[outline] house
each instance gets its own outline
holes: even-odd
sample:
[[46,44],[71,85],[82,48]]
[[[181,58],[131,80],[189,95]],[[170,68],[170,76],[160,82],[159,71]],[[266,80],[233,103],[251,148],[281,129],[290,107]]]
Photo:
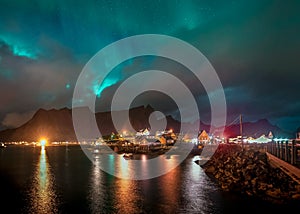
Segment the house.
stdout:
[[198,142],[201,143],[206,143],[210,142],[210,138],[208,134],[205,130],[203,130],[199,133],[198,138]]
[[177,138],[175,134],[172,130],[170,130],[166,132],[160,137],[161,139],[160,141],[164,144],[170,145],[174,145],[176,142]]
[[150,132],[148,128],[144,129],[143,129],[136,133],[136,136],[146,136],[150,135]]
[[272,141],[272,138],[271,140],[268,136],[267,138],[264,134],[262,135],[258,138],[252,140],[248,140],[249,143],[267,143]]

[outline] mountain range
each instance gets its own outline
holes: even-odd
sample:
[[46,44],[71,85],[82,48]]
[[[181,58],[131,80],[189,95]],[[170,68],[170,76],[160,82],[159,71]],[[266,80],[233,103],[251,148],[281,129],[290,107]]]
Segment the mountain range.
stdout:
[[[52,110],[39,109],[30,120],[23,125],[17,128],[4,130],[0,132],[0,141],[5,142],[26,141],[30,142],[37,141],[42,137],[46,138],[50,141],[77,141],[76,135],[73,127],[72,114],[72,109],[64,108],[60,109],[50,109]],[[266,119],[262,119],[255,122],[246,122],[242,124],[243,130],[243,135],[248,136],[258,137],[263,134],[267,134],[271,131],[275,137],[293,137],[292,134],[288,133],[273,125]],[[142,106],[129,109],[129,117],[133,128],[137,131],[146,128],[150,128],[149,121],[149,117],[155,110],[149,105],[147,106]],[[97,112],[95,116],[98,127],[102,135],[108,135],[113,132],[117,132],[114,127],[111,116],[111,112]],[[199,124],[200,124],[200,130],[193,130],[196,131],[206,130],[207,131],[212,130],[216,131],[219,129],[206,124],[201,121],[197,121],[193,123],[188,123],[182,124],[169,115],[170,116],[166,116],[167,125],[167,129],[172,129],[176,132],[180,130],[180,125],[183,125],[191,130]],[[233,137],[240,134],[240,124],[234,124],[229,126],[224,127],[224,136],[229,137]],[[88,108],[82,108],[81,111],[88,111],[91,113]],[[116,114],[121,114],[125,112],[120,111]]]

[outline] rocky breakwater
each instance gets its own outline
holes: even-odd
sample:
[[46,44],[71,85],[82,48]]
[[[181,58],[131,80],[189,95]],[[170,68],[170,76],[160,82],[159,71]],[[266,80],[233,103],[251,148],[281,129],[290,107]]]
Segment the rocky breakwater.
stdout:
[[210,160],[201,166],[207,174],[215,179],[223,190],[227,191],[231,191],[252,196],[259,197],[265,200],[269,200],[278,203],[292,202],[290,201],[300,202],[300,185],[293,180],[278,168],[275,168],[271,166],[265,152],[260,150],[258,147],[253,146],[243,149],[238,145],[234,145],[220,144],[216,151]]

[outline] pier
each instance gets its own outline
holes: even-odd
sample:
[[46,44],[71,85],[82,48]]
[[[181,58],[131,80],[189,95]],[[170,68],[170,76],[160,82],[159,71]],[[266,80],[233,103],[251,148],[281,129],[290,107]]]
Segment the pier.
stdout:
[[294,139],[290,140],[286,139],[281,139],[277,140],[277,139],[267,144],[267,155],[271,165],[275,167],[279,168],[288,175],[295,181],[299,184],[300,184],[300,154],[299,156],[300,148],[300,140],[296,140]]
[[280,168],[283,171],[288,175],[295,181],[299,184],[300,184],[300,169],[282,160],[271,154],[267,152],[267,155],[271,165],[274,167]]
[[285,139],[274,139],[273,141],[267,144],[267,146],[266,151],[279,159],[291,164],[292,165],[297,167],[300,168],[300,154],[299,156],[300,148],[300,140],[292,139],[293,140]]

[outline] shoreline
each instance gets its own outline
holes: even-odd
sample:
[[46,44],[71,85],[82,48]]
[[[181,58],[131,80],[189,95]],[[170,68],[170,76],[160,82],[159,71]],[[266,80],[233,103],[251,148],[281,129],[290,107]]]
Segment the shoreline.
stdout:
[[215,153],[209,161],[202,165],[200,165],[208,176],[218,184],[222,190],[227,191],[234,192],[242,195],[259,198],[266,201],[270,201],[277,204],[282,204],[300,202],[300,185],[278,168],[271,166],[265,152],[258,147],[252,146],[246,149],[242,149],[239,145],[220,144]]

